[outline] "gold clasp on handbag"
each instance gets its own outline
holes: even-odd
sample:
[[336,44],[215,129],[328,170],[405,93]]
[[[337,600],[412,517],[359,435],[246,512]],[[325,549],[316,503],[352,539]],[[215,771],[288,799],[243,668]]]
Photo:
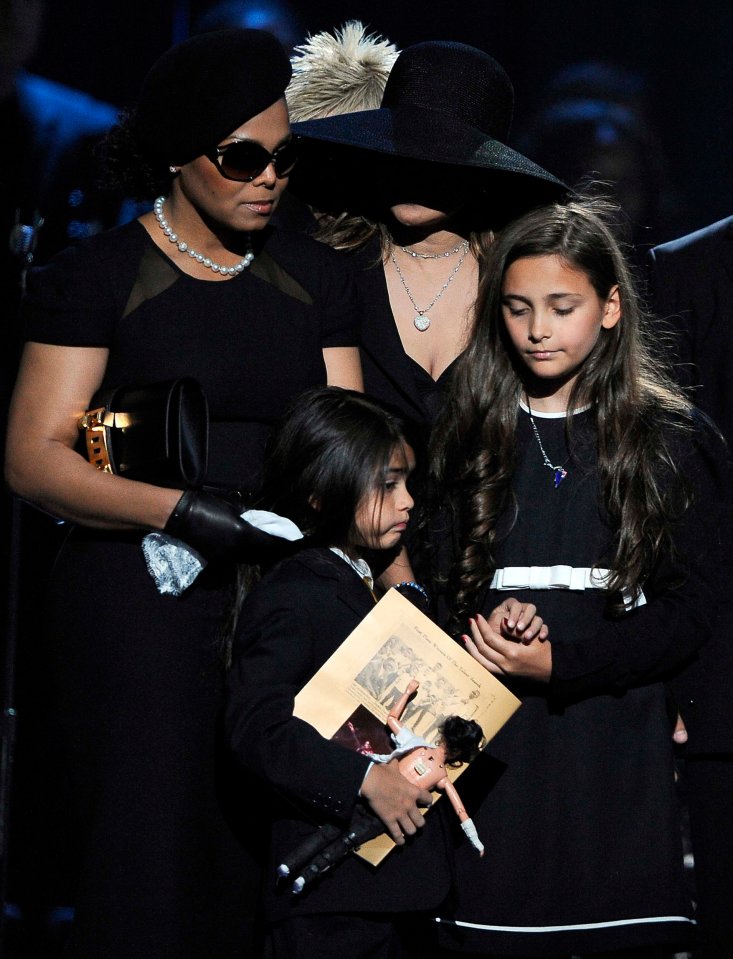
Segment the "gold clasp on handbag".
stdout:
[[114,472],[111,462],[108,444],[108,429],[113,427],[124,430],[135,422],[135,417],[127,413],[113,412],[102,406],[85,412],[78,421],[79,429],[85,431],[85,440],[87,455],[92,465],[99,470],[110,473]]
[[[105,427],[105,407],[98,408],[86,411],[78,421],[79,429],[85,431],[85,442],[87,455],[91,464],[99,470],[109,473],[113,472],[110,460]],[[107,412],[107,417],[113,415]]]
[[206,398],[198,381],[189,377],[182,377],[175,380],[98,390],[89,402],[89,408],[78,417],[79,437],[76,450],[98,470],[132,479],[178,489],[198,486],[205,476],[207,456],[209,419]]

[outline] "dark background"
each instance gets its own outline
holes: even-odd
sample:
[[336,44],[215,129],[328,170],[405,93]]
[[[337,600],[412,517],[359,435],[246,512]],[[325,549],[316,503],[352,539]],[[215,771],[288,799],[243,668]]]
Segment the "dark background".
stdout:
[[[483,47],[500,61],[514,81],[516,100],[513,140],[529,127],[534,109],[554,72],[578,60],[601,59],[635,70],[645,82],[644,96],[650,124],[657,132],[679,210],[666,228],[667,233],[697,228],[733,212],[733,184],[731,176],[731,143],[733,139],[733,6],[708,0],[657,2],[633,0],[534,0],[487,0],[471,3],[420,2],[319,0],[293,3],[304,33],[332,29],[356,18],[402,47],[425,39],[451,39]],[[143,72],[172,41],[183,38],[196,18],[211,5],[201,0],[132,0],[111,4],[88,0],[48,4],[43,41],[31,66],[36,72],[79,88],[121,107],[134,100]]]
[[[557,71],[579,61],[601,60],[635,72],[641,82],[644,123],[655,140],[658,162],[671,203],[641,243],[662,242],[733,213],[733,178],[731,174],[733,131],[733,6],[711,0],[660,2],[639,0],[488,0],[472,3],[385,0],[296,2],[292,6],[296,20],[297,43],[311,33],[341,27],[349,19],[359,19],[372,31],[386,36],[400,48],[424,40],[445,39],[470,43],[491,53],[506,69],[515,84],[516,101],[512,145],[519,146],[533,129],[534,117]],[[55,957],[69,913],[65,909],[73,899],[73,841],[62,795],[49,768],[54,757],[33,744],[34,722],[43,694],[39,675],[43,657],[25,631],[18,642],[18,746],[16,755],[14,808],[10,820],[11,846],[7,917],[11,944],[8,959]],[[200,16],[212,5],[201,0],[127,0],[119,4],[91,0],[46,0],[42,40],[28,68],[35,73],[86,92],[117,107],[132,105],[144,74],[156,58],[173,43],[186,37]],[[571,156],[575,147],[568,141],[566,153]]]

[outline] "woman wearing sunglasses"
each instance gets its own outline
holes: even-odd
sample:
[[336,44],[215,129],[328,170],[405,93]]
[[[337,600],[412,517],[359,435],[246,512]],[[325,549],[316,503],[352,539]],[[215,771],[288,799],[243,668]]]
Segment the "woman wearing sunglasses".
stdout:
[[[227,959],[252,954],[257,882],[251,836],[235,837],[217,797],[237,795],[217,751],[221,677],[217,646],[237,562],[268,538],[241,519],[237,495],[256,486],[269,427],[290,400],[309,387],[327,383],[359,389],[361,377],[352,321],[356,313],[351,275],[339,255],[305,236],[281,234],[269,224],[298,156],[283,95],[291,74],[289,60],[276,39],[265,32],[236,29],[198,35],[164,53],[145,78],[136,108],[109,134],[107,161],[127,195],[150,198],[155,208],[132,222],[82,242],[30,275],[22,316],[26,344],[12,406],[5,466],[14,493],[71,524],[38,611],[49,643],[56,694],[55,715],[78,815],[80,868],[69,954],[76,959]],[[198,378],[207,396],[210,415],[208,483],[226,494],[159,487],[97,470],[76,451],[78,420],[99,388],[160,382],[182,376]],[[196,548],[206,566],[182,595],[163,594],[147,569],[140,540],[149,532],[164,530]]]

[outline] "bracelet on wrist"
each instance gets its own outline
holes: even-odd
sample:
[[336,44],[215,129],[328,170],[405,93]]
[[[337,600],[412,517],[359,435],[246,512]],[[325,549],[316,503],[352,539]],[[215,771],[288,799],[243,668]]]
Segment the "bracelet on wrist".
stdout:
[[421,584],[413,581],[404,581],[394,585],[398,590],[403,587],[411,588],[421,593],[427,603],[430,603],[428,592]]

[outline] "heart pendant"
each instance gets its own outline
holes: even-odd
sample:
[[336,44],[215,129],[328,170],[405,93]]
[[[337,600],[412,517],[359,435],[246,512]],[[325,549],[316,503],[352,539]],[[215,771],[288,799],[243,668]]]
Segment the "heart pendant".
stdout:
[[415,317],[413,321],[415,327],[418,331],[423,332],[429,328],[431,322],[429,316],[425,313],[418,313]]

